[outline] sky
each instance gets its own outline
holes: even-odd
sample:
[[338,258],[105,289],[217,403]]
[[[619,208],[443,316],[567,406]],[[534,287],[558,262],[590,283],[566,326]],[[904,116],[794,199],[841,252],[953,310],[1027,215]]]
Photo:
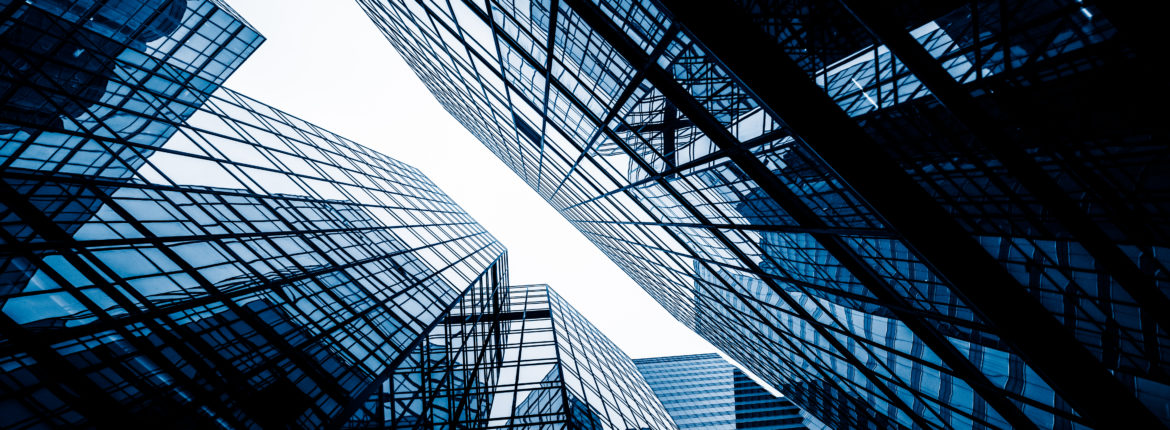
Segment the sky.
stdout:
[[353,0],[229,0],[230,5],[268,39],[226,82],[226,86],[420,169],[508,248],[511,284],[549,284],[630,356],[636,358],[716,352],[709,344],[677,321],[452,117],[439,104]]

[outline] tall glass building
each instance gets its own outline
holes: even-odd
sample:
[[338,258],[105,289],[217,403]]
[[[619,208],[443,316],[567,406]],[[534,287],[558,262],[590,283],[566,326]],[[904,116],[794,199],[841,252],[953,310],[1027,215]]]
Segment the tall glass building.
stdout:
[[806,429],[800,409],[786,399],[774,396],[744,373],[715,354],[692,355],[636,359],[635,364],[680,429],[725,430],[747,428],[766,430],[787,430]]
[[461,299],[381,388],[382,395],[374,397],[350,422],[348,428],[577,429],[585,430],[676,429],[675,424],[629,357],[547,285],[502,286],[492,290],[474,290]]
[[916,1],[725,0],[717,3],[670,0],[505,0],[433,2],[357,0],[447,110],[674,315],[815,417],[836,428],[1068,428],[1102,427],[1165,428],[1170,421],[1170,363],[1166,362],[1170,316],[1170,248],[1170,133],[1156,110],[1142,106],[1170,95],[1156,72],[1158,15],[1136,5],[1068,0]]
[[263,41],[258,34],[225,5],[209,0],[4,1],[0,12],[0,320],[0,428],[144,428],[316,428],[340,425],[422,340],[424,335],[467,290],[507,284],[504,248],[418,170],[218,85]]
[[[480,284],[497,285],[506,279],[504,248],[418,170],[224,88],[207,99],[165,142],[152,146],[90,137],[80,145],[94,144],[93,155],[125,169],[119,178],[7,166],[2,170],[4,257],[24,281],[4,284],[0,390],[6,404],[0,427],[139,425],[149,427],[184,423],[197,427],[321,428],[357,410],[370,387],[382,382],[463,292]],[[125,153],[101,152],[114,144],[123,145]]]

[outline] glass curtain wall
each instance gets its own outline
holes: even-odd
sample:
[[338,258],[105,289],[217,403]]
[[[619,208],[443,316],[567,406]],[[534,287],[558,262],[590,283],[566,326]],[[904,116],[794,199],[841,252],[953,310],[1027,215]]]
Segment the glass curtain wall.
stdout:
[[337,426],[350,415],[470,286],[497,283],[504,274],[504,248],[418,170],[219,85],[263,40],[227,6],[207,0],[68,2],[3,2],[0,14],[0,267],[4,271],[0,286],[0,428],[77,427],[148,428],[169,426],[255,428]]
[[749,428],[772,430],[805,429],[804,420],[798,407],[782,397],[776,397],[734,366],[715,354],[692,355],[638,359],[634,361],[639,370],[681,429],[726,429]]

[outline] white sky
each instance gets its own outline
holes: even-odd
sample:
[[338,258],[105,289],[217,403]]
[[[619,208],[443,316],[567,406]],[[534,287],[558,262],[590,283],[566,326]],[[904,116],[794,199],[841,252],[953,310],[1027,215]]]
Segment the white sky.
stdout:
[[509,249],[511,283],[518,285],[548,283],[633,358],[715,352],[712,346],[679,323],[448,114],[433,97],[353,0],[228,0],[229,4],[268,39],[227,82],[226,86],[419,168]]

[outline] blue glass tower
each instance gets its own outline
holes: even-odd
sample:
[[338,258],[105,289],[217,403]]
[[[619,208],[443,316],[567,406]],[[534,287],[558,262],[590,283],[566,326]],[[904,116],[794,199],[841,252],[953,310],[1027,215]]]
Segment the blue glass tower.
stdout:
[[833,428],[1101,428],[1124,422],[1140,428],[1165,428],[1170,421],[1170,365],[1164,360],[1170,324],[1168,288],[1170,132],[1157,114],[1138,105],[1170,95],[1158,76],[1157,13],[1119,2],[1032,0],[975,1],[729,0],[720,2],[571,0],[420,3],[394,0],[357,1],[450,113],[682,322]]
[[21,428],[47,424],[74,426],[167,426],[179,423],[196,427],[321,427],[339,424],[362,404],[370,388],[382,383],[466,289],[505,282],[504,248],[417,170],[227,89],[219,89],[176,129],[167,141],[147,148],[118,140],[128,151],[108,155],[127,172],[117,179],[10,167],[1,171],[6,235],[3,255],[27,271],[27,282],[7,284],[3,302],[5,376],[2,391],[13,413],[4,413],[4,427]]
[[[264,38],[219,2],[167,0],[146,1],[118,0],[104,2],[51,0],[42,2],[5,1],[0,17],[0,136],[0,168],[90,176],[117,183],[128,179],[148,155],[176,132],[176,124],[189,117],[262,42]],[[87,218],[82,212],[96,210],[101,203],[93,196],[73,196],[66,205],[86,209],[60,211],[51,215],[69,235]],[[2,289],[25,284],[33,269],[20,258],[0,257]]]
[[638,359],[634,362],[656,395],[681,429],[726,429],[749,428],[774,430],[805,429],[804,419],[796,406],[785,399],[774,396],[741,371],[715,354],[692,355]]

